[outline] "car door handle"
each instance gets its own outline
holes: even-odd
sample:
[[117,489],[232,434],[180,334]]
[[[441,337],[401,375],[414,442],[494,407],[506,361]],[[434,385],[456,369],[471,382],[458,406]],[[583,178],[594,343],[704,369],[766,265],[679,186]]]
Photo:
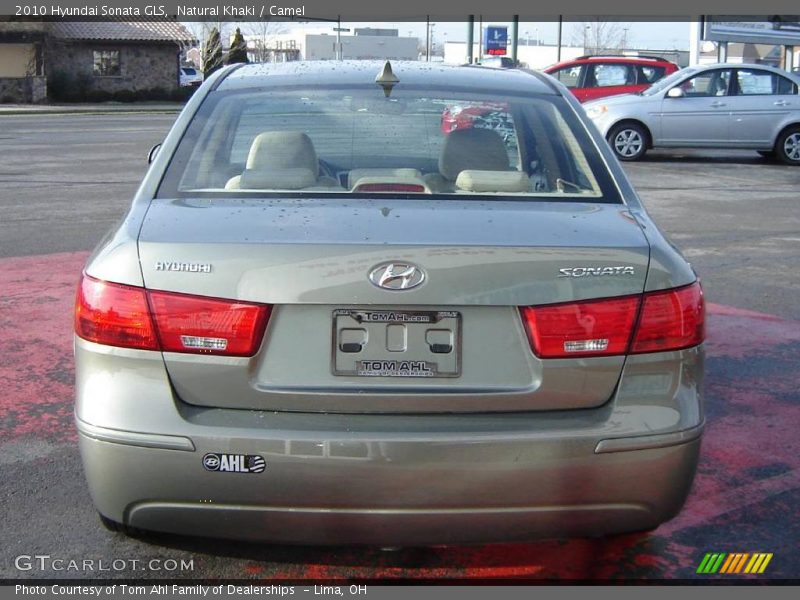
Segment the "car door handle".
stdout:
[[782,100],[778,100],[780,101],[775,101],[773,104],[776,106],[788,106],[790,103],[788,101]]
[[710,103],[710,106],[715,108],[718,107],[722,107],[726,105],[726,103],[718,101],[717,101]]

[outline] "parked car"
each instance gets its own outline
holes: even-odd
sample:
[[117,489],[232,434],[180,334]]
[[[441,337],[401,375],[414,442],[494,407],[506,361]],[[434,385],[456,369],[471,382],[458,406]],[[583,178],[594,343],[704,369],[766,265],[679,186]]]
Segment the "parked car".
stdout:
[[512,57],[506,56],[489,55],[481,58],[479,63],[483,66],[499,68],[516,68],[517,64]]
[[543,70],[557,79],[569,89],[581,102],[585,102],[609,96],[640,92],[659,80],[679,69],[678,65],[659,57],[637,56],[583,56],[572,60],[562,61]]
[[[653,528],[678,513],[693,483],[703,425],[702,401],[704,316],[702,290],[693,270],[654,225],[610,150],[571,95],[549,77],[531,72],[423,63],[317,62],[226,67],[213,74],[186,104],[151,165],[123,222],[97,248],[83,270],[75,307],[76,419],[82,458],[92,499],[107,527],[278,542],[403,545],[520,540],[541,536],[596,535]],[[487,102],[506,107],[517,139],[511,145],[492,129],[472,127],[444,133],[439,126],[443,107]]]
[[629,161],[641,159],[649,148],[673,147],[753,149],[766,156],[775,156],[787,164],[800,166],[800,76],[764,65],[742,64],[716,64],[707,66],[686,68],[660,81],[638,95],[626,95],[585,104],[586,112],[607,140],[619,159]]
[[499,133],[505,142],[512,144],[517,140],[507,104],[487,103],[481,102],[475,104],[461,103],[445,107],[442,114],[441,127],[443,133],[447,134],[457,129],[464,129],[473,127],[491,129]]
[[188,87],[190,86],[195,87],[201,85],[203,78],[202,73],[193,67],[180,67],[180,87]]

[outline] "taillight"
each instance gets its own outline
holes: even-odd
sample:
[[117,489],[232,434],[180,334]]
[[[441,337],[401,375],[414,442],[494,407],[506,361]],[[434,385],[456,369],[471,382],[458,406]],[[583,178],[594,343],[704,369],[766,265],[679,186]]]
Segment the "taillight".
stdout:
[[704,302],[700,283],[696,282],[688,286],[670,290],[646,293],[641,296],[630,296],[552,305],[521,308],[521,313],[532,349],[540,358],[561,358],[603,356],[676,350],[699,345],[704,339]]
[[84,275],[80,284],[76,301],[75,330],[79,337],[105,345],[151,350],[232,356],[253,356],[260,344],[269,315],[269,306],[235,301],[157,291],[148,291],[138,287],[106,282]]
[[676,350],[695,346],[701,343],[705,336],[705,325],[704,321],[705,311],[702,289],[699,281],[694,284],[681,288],[645,294],[639,322],[631,348],[631,353],[640,353]]
[[226,355],[231,356],[252,356],[257,350],[262,337],[269,313],[268,306],[151,290],[148,294],[153,311],[158,335],[163,351]]
[[626,353],[640,302],[639,296],[624,297],[535,307],[522,307],[522,314],[531,345],[537,356],[544,358],[565,358],[612,355]]
[[144,289],[100,281],[84,275],[77,291],[75,314],[75,330],[78,336],[87,340],[106,345],[151,350],[158,350],[158,344],[148,306],[146,295]]

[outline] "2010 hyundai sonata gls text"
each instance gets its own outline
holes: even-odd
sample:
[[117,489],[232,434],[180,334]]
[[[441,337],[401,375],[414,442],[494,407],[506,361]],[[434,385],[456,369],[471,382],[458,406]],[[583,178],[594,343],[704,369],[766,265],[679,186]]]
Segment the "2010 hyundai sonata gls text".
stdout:
[[[123,223],[103,241],[85,266],[76,301],[77,424],[84,467],[94,502],[107,526],[278,542],[408,545],[531,539],[542,536],[596,535],[652,528],[678,513],[692,484],[702,431],[703,297],[695,273],[653,224],[609,149],[566,88],[546,76],[524,71],[407,63],[336,63],[231,66],[209,78],[180,115],[156,157]],[[494,116],[445,131],[442,116],[471,107]]]

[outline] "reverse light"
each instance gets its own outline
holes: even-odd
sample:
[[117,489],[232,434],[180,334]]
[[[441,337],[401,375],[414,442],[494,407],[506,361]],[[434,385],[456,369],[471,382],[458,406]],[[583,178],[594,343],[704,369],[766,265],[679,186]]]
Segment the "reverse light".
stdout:
[[640,296],[625,297],[522,308],[522,315],[532,347],[537,356],[544,358],[567,358],[621,354],[626,353],[640,303]]
[[541,358],[565,358],[619,355],[629,353],[643,353],[677,350],[697,346],[704,340],[704,299],[699,281],[688,286],[633,296],[521,308],[521,313],[532,350]]
[[254,355],[261,340],[269,312],[269,306],[161,291],[149,291],[148,293],[162,350],[169,352],[183,352],[209,354],[220,354],[228,356],[249,356]]
[[173,352],[235,356],[253,356],[259,347],[271,309],[265,305],[168,292],[146,290],[138,287],[106,282],[84,275],[79,286],[75,316],[75,331],[79,337],[98,343],[113,346]]

